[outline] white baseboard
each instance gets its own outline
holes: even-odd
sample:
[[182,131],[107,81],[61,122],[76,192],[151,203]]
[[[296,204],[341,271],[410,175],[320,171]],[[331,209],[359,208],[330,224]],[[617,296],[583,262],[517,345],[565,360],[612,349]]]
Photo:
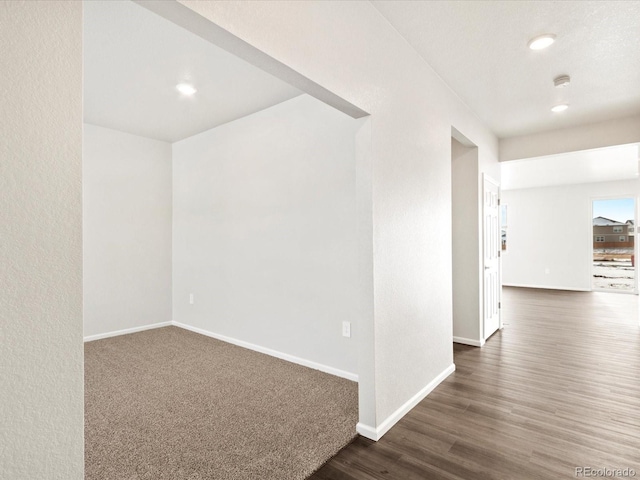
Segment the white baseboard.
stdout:
[[371,440],[378,441],[381,436],[376,429],[360,422],[357,422],[356,429],[357,433]]
[[349,372],[325,365],[281,352],[230,337],[222,335],[175,321],[172,321],[171,324],[178,327],[207,336],[248,349],[262,353],[294,363],[317,370],[343,378],[356,382],[358,382],[358,375],[354,373]]
[[453,336],[453,342],[456,343],[468,345],[472,346],[481,347],[485,344],[485,340],[484,339],[478,340],[461,337]]
[[589,288],[586,289],[584,288],[569,287],[557,286],[537,285],[523,284],[503,283],[502,286],[507,287],[528,288],[541,289],[560,290],[567,291],[573,291],[588,292],[592,290]]
[[123,335],[154,329],[173,325],[171,321],[167,321],[169,322],[164,322],[137,327],[115,331],[94,335],[84,337],[84,342],[90,342],[96,340],[118,336]]
[[455,364],[452,364],[448,367],[393,413],[376,428],[370,426],[359,422],[356,427],[356,431],[361,435],[372,440],[377,441],[386,433],[405,415],[430,393],[444,380],[455,371]]

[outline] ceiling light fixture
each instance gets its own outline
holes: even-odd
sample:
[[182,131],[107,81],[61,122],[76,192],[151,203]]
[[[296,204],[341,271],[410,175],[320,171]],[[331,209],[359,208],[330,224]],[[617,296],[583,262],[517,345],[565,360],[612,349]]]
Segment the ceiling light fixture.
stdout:
[[555,113],[562,112],[568,109],[569,105],[567,104],[558,104],[551,108],[551,111]]
[[548,47],[554,43],[556,36],[553,34],[544,34],[533,38],[528,42],[528,47],[533,50],[540,50]]
[[181,93],[186,96],[190,96],[194,95],[197,91],[197,90],[193,85],[186,83],[181,83],[177,85],[176,84],[176,89]]
[[553,80],[554,84],[555,87],[558,88],[567,86],[570,82],[570,76],[568,75],[560,75]]

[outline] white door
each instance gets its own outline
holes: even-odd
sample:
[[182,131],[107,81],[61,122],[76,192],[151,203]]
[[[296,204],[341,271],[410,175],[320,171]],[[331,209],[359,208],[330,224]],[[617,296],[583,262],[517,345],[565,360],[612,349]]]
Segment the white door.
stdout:
[[500,221],[499,186],[487,177],[483,176],[483,242],[484,270],[483,293],[484,307],[483,336],[485,340],[500,327],[500,301],[501,293],[500,260],[501,240]]

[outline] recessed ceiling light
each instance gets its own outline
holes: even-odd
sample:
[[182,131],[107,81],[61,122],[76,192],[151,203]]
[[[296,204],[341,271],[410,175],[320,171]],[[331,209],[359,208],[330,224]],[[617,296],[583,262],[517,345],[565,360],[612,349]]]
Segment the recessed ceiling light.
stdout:
[[553,34],[544,34],[533,38],[528,43],[528,47],[533,50],[538,50],[546,48],[554,43],[556,36]]
[[177,85],[176,86],[177,90],[184,95],[190,96],[194,95],[197,91],[197,90],[193,85],[186,83],[181,83]]
[[568,109],[569,105],[567,104],[558,104],[551,108],[551,111],[556,113],[564,111],[567,109]]

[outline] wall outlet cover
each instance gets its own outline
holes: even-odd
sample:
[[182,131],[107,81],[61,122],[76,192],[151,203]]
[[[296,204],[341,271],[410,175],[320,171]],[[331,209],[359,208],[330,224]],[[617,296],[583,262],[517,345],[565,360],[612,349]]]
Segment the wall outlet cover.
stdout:
[[346,321],[343,321],[342,324],[342,335],[345,337],[351,337],[351,326],[350,322]]

